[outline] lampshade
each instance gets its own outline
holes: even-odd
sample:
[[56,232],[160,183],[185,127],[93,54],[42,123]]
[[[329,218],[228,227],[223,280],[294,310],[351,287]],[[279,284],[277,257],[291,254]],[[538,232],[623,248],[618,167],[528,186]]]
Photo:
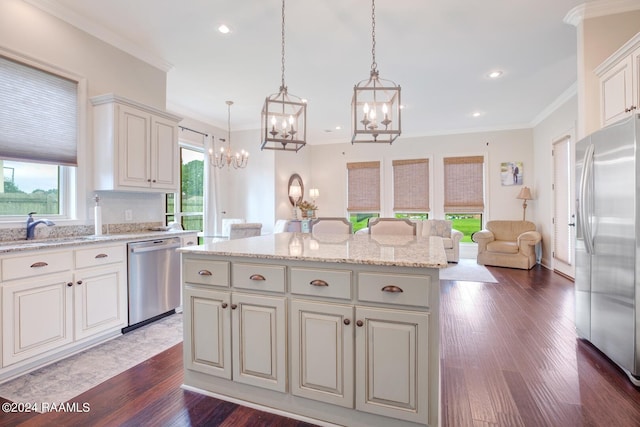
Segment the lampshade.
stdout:
[[319,190],[316,188],[311,188],[309,191],[309,197],[313,199],[314,200],[318,198],[319,196]]
[[530,190],[529,187],[523,186],[516,198],[518,199],[527,200],[533,200],[532,195]]

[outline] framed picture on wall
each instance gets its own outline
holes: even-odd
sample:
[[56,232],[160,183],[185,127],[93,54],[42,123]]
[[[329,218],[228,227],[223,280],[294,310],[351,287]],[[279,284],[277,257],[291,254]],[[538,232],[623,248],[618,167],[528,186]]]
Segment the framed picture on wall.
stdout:
[[500,172],[501,176],[501,182],[503,186],[522,185],[523,181],[523,163],[515,161],[513,162],[505,162],[501,163],[501,168]]

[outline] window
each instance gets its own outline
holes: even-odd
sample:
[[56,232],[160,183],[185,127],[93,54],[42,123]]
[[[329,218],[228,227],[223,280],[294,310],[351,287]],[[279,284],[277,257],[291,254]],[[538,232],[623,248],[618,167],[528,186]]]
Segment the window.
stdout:
[[170,193],[166,195],[166,222],[179,221],[185,230],[203,231],[204,201],[204,155],[203,150],[184,146],[180,148],[181,166],[181,189],[180,198],[176,198],[177,193]]
[[482,214],[484,210],[484,156],[467,156],[465,157],[452,157],[444,158],[444,207],[445,217],[453,222],[452,227],[464,233],[463,242],[471,242],[471,235],[482,228]]
[[361,162],[347,163],[348,177],[348,203],[347,207],[354,232],[366,227],[370,217],[379,217],[381,184],[380,179],[380,161],[373,161],[371,162]]
[[71,213],[70,198],[75,169],[69,166],[77,166],[77,143],[78,127],[79,97],[79,81],[53,72],[0,56],[0,146],[2,174],[0,184],[0,215],[6,220],[12,220],[17,216],[22,217],[29,212],[64,217]]
[[429,159],[411,159],[409,160],[395,160],[392,162],[393,172],[393,185],[394,209],[396,218],[404,218],[414,220],[423,220],[428,218],[429,204]]

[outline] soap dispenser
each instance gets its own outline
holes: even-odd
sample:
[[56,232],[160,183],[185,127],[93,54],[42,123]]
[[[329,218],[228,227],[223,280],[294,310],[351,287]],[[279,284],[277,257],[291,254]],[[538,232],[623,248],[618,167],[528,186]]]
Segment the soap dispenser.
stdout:
[[102,216],[101,207],[99,204],[100,197],[96,194],[94,198],[95,202],[94,213],[95,235],[98,236],[102,235]]

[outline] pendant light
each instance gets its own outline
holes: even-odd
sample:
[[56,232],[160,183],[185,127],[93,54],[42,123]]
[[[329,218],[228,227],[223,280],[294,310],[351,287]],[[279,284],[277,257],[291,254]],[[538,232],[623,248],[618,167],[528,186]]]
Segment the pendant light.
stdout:
[[288,89],[285,83],[285,0],[282,0],[281,59],[281,69],[282,75],[280,88],[278,93],[268,96],[263,107],[261,119],[262,125],[261,140],[261,151],[266,149],[273,150],[298,151],[306,145],[306,101],[294,95],[288,93]]
[[[214,154],[212,147],[209,151],[211,165],[220,169],[226,166],[230,170],[232,166],[235,169],[243,168],[247,167],[249,154],[244,149],[234,155],[231,150],[231,135],[230,112],[231,105],[233,105],[233,101],[226,101],[228,108],[228,127],[227,148],[222,147],[218,155]],[[224,138],[220,140],[224,142]]]
[[401,133],[400,86],[391,81],[380,79],[376,61],[375,50],[376,45],[375,32],[375,0],[372,0],[372,63],[369,79],[360,82],[354,86],[354,92],[352,100],[352,143],[392,143]]

